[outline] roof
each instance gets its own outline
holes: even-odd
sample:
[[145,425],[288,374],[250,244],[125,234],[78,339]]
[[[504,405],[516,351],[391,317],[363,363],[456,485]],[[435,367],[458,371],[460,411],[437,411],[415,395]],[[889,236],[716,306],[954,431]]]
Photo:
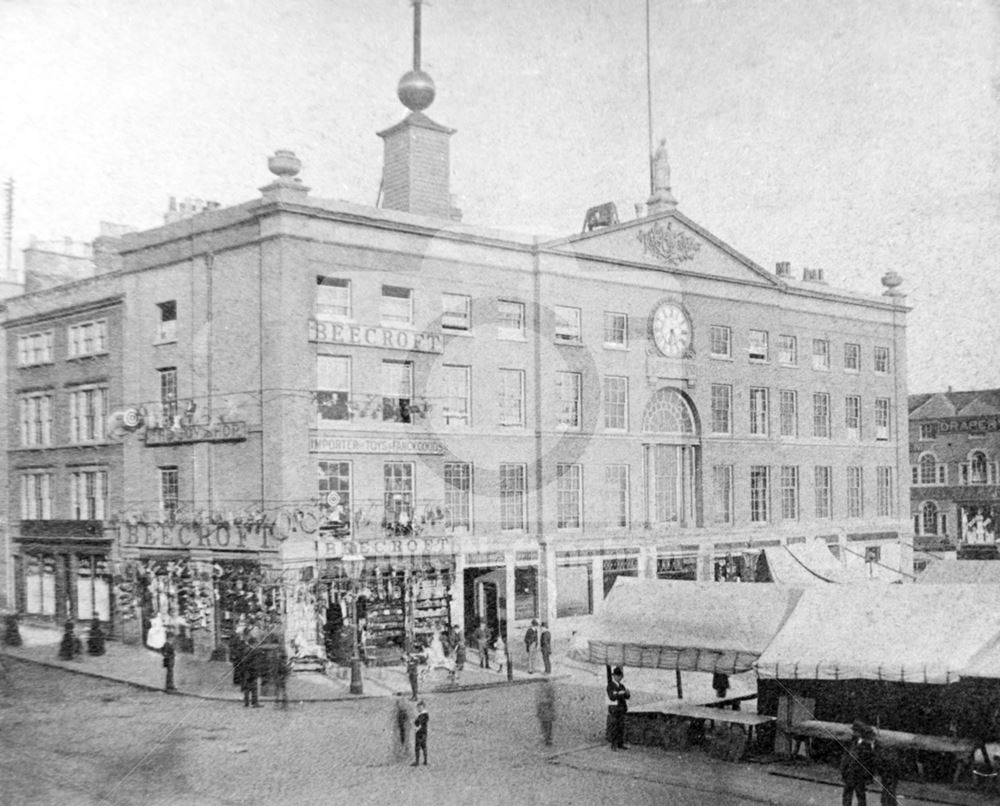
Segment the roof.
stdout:
[[1000,414],[1000,388],[968,391],[948,391],[944,392],[909,394],[908,399],[908,407],[911,418],[917,419],[950,416],[975,416],[987,414]]
[[829,583],[871,582],[863,566],[854,566],[848,571],[829,549],[825,541],[813,540],[802,544],[767,547],[763,549],[772,582],[800,586]]
[[996,594],[986,585],[906,585],[872,586],[815,586],[805,589],[795,609],[756,663],[759,676],[772,678],[833,680],[861,679],[940,684],[956,682],[975,655],[1000,634],[1000,608],[995,608]]
[[801,590],[774,585],[654,580],[619,577],[604,603],[602,611],[580,632],[571,650],[571,657],[588,663],[692,671],[736,673],[749,670],[792,610]]
[[931,564],[917,577],[916,582],[922,584],[985,584],[1000,585],[1000,562],[993,560],[959,560],[940,560]]

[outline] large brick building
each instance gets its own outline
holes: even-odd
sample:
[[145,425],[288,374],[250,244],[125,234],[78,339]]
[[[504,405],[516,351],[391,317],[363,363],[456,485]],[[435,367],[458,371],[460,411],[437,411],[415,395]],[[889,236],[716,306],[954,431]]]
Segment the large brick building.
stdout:
[[677,211],[664,152],[657,153],[655,189],[642,216],[622,223],[609,205],[593,210],[582,233],[550,241],[462,224],[449,196],[448,130],[423,114],[428,102],[408,73],[399,94],[412,113],[386,132],[383,205],[374,208],[315,198],[298,179],[299,160],[283,151],[269,160],[275,178],[254,201],[198,214],[119,239],[116,266],[92,278],[10,299],[5,310],[11,511],[12,600],[20,610],[39,617],[109,615],[127,637],[141,621],[123,616],[161,612],[206,652],[223,640],[240,614],[273,613],[284,621],[286,635],[312,642],[339,624],[348,587],[342,557],[364,554],[363,607],[371,649],[395,649],[448,621],[470,627],[481,618],[507,631],[535,615],[553,621],[595,611],[617,574],[748,581],[762,547],[822,538],[845,564],[866,564],[870,574],[895,578],[912,567],[907,499],[905,307],[894,272],[872,296],[835,291],[816,270],[795,279],[787,262],[768,272]]

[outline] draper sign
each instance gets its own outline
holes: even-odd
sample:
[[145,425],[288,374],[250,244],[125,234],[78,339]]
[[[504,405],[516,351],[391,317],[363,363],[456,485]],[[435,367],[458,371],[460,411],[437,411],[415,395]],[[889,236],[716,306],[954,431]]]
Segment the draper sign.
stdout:
[[436,353],[443,352],[444,338],[442,334],[406,331],[376,326],[360,325],[309,319],[309,340],[315,342],[387,348],[417,352]]

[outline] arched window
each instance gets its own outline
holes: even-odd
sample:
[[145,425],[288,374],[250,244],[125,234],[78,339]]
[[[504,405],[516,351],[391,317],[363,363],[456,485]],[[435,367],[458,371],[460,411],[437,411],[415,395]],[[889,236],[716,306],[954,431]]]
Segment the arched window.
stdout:
[[921,532],[925,535],[936,535],[938,532],[938,508],[935,502],[929,501],[925,501],[921,508]]
[[979,450],[971,454],[969,462],[970,484],[984,484],[988,483],[988,475],[987,460],[985,454]]
[[924,485],[934,485],[937,481],[937,464],[936,457],[930,453],[925,453],[920,457],[919,464],[919,484]]
[[695,424],[693,415],[683,396],[677,390],[666,388],[656,392],[647,405],[644,412],[642,427],[643,432],[648,433],[683,435],[695,435]]

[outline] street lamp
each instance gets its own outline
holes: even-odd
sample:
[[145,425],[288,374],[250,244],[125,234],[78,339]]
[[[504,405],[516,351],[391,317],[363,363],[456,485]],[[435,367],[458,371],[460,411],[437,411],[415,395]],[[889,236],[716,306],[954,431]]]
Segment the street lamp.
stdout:
[[365,559],[363,555],[346,555],[341,558],[343,566],[352,583],[352,605],[351,610],[353,641],[353,651],[350,663],[350,694],[363,694],[363,686],[358,641],[359,628],[357,614],[357,603],[359,584],[364,568]]

